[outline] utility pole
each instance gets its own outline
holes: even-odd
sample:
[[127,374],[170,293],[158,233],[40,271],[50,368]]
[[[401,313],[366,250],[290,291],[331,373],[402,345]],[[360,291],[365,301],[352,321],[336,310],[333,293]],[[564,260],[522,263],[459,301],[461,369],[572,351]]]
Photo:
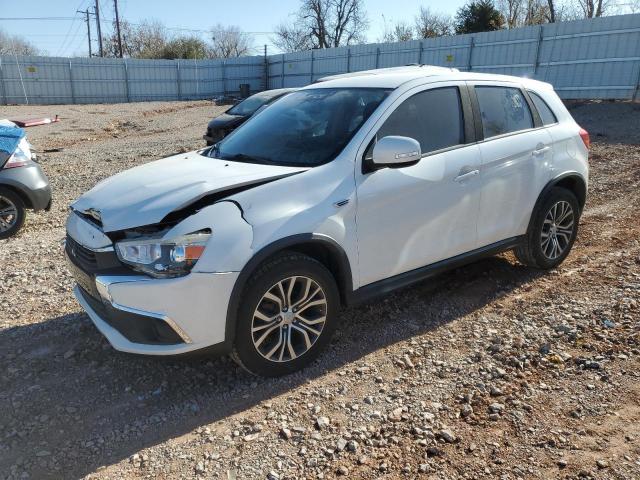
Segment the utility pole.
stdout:
[[88,43],[88,47],[89,57],[93,56],[92,55],[91,36],[90,25],[89,14],[89,10],[88,8],[84,11],[79,11],[78,9],[77,13],[81,13],[85,14],[85,19],[87,26]]
[[96,20],[97,33],[98,37],[99,53],[100,57],[104,57],[103,50],[103,41],[101,33],[101,29],[99,9],[99,0],[95,0],[95,6],[94,8]]
[[265,43],[264,48],[264,60],[263,64],[264,74],[264,90],[268,90],[269,88],[269,69],[267,53],[267,46]]
[[118,8],[118,1],[114,0],[115,17],[117,34],[118,38],[119,57],[123,59],[122,41],[121,37],[120,26]]

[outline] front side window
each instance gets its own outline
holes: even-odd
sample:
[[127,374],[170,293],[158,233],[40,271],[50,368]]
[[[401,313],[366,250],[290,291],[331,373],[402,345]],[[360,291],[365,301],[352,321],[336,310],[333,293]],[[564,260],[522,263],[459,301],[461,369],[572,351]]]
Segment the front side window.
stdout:
[[522,130],[533,128],[533,121],[530,109],[522,93],[518,88],[495,86],[476,86],[475,89],[481,114],[484,137],[485,139]]
[[445,87],[423,91],[412,96],[399,105],[396,109],[387,119],[376,135],[378,140],[386,136],[403,136],[413,138],[419,142],[423,154],[464,143],[464,124],[459,89],[455,87]]
[[557,119],[553,112],[547,104],[539,95],[532,91],[528,91],[530,97],[542,120],[544,126],[551,125],[557,123]]
[[232,161],[290,166],[316,166],[331,161],[340,153],[360,127],[369,117],[386,97],[391,90],[379,88],[318,88],[301,90],[289,94],[246,122],[243,126],[210,149],[203,152],[208,156]]

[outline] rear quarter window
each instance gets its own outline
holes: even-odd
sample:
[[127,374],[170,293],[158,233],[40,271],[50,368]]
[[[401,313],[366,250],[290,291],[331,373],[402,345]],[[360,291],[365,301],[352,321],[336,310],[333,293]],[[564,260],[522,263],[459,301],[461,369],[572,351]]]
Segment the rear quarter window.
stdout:
[[532,91],[528,91],[530,97],[535,107],[539,114],[544,126],[551,125],[557,123],[557,118],[551,109],[545,101],[536,93]]

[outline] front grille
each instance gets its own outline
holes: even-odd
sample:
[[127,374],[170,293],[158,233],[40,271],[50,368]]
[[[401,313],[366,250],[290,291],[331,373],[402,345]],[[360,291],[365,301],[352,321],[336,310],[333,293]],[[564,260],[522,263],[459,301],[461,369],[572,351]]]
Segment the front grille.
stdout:
[[70,256],[78,262],[86,270],[92,271],[97,269],[97,263],[96,252],[93,251],[83,246],[77,242],[67,234],[66,241],[66,247]]

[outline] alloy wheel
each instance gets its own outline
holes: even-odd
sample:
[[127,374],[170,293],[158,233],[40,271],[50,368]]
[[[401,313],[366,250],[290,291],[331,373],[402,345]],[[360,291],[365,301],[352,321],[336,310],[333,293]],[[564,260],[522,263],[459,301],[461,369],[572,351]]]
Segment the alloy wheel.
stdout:
[[561,256],[569,246],[574,230],[574,224],[575,218],[573,208],[569,202],[562,200],[552,205],[546,215],[542,226],[541,239],[541,246],[543,254],[549,259],[554,260]]
[[292,276],[279,281],[267,290],[258,303],[253,315],[251,327],[251,333],[254,347],[262,357],[273,362],[286,362],[294,360],[309,351],[321,335],[327,318],[327,300],[325,292],[319,284],[311,278],[303,276]]
[[6,232],[14,226],[18,219],[18,212],[17,208],[13,202],[4,196],[0,196],[0,232]]

